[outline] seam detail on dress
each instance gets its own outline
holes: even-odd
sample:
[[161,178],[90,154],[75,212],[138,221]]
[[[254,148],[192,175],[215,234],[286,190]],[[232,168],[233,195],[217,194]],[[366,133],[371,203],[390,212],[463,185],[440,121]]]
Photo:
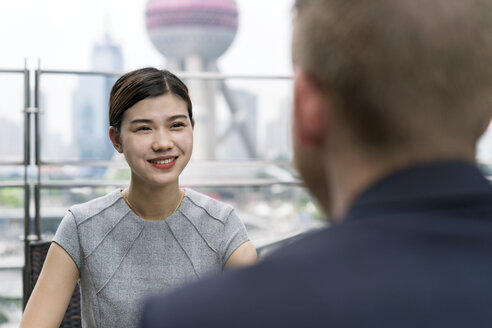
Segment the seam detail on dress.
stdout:
[[222,260],[223,265],[225,265],[224,257],[225,253],[226,245],[225,245],[227,241],[223,238],[225,234],[225,232],[226,226],[230,219],[230,217],[234,209],[232,209],[227,216],[224,221],[224,224],[223,229],[221,233],[222,238],[219,246],[220,252],[221,262]]
[[[97,312],[97,323],[96,321],[97,326],[96,328],[100,326],[101,322],[101,312],[99,299],[97,293],[95,293],[94,298],[97,303],[97,304],[94,305]],[[95,290],[95,285],[93,282],[92,275],[90,272],[90,268],[86,266],[86,269],[88,273],[88,277],[90,285],[92,286],[92,290]]]
[[128,216],[131,211],[132,210],[128,210],[126,214],[113,226],[108,231],[98,243],[84,258],[84,260],[88,259],[95,251],[101,244],[112,231]]
[[178,244],[183,251],[190,262],[195,274],[198,279],[201,279],[200,275],[199,275],[191,258],[184,248],[180,242],[176,237],[173,230],[167,221],[164,221],[169,229],[171,233],[171,234]]
[[[77,226],[84,223],[85,222],[98,215],[104,211],[114,206],[121,198],[122,197],[117,197],[113,202],[96,213],[87,217],[80,221],[80,223],[75,222]],[[69,209],[69,210],[75,218],[75,215],[71,209]]]
[[[189,200],[196,206],[200,208],[206,212],[212,219],[216,219],[215,220],[220,222],[225,225],[225,223],[214,215],[211,214],[206,208],[201,205],[196,203],[191,197],[188,197]],[[230,210],[228,214],[226,215],[230,215],[230,214],[233,210],[233,208],[229,205],[225,204],[225,207],[228,207]]]
[[180,211],[181,213],[186,219],[193,227],[206,244],[212,251],[218,255],[219,255],[219,251],[214,248],[205,238],[196,226],[188,216],[184,213]]
[[111,280],[115,274],[117,272],[123,261],[126,257],[129,251],[132,249],[134,244],[139,237],[142,233],[145,227],[146,226],[142,226],[140,231],[138,235],[134,239],[132,243],[128,248],[126,252],[122,257],[119,263],[111,275],[106,281],[102,287],[96,292],[96,296],[100,295],[99,294]]

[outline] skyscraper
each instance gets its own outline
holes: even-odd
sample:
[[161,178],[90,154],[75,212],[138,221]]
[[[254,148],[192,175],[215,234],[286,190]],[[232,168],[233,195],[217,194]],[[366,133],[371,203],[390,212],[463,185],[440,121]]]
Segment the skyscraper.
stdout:
[[291,100],[285,99],[281,103],[275,119],[268,123],[267,122],[266,131],[265,148],[263,151],[268,160],[278,160],[282,161],[291,160],[292,156],[292,151],[290,133],[292,121],[291,107],[292,109]]
[[[108,137],[109,120],[108,117],[108,104],[110,91],[112,86],[116,80],[116,77],[94,76],[82,76],[79,80],[73,96],[74,101],[73,124],[73,136],[74,144],[77,148],[79,153],[79,159],[84,161],[107,160],[113,158],[114,150]],[[94,44],[92,51],[91,70],[98,71],[120,72],[123,68],[123,58],[120,46],[111,39],[110,35],[106,33],[103,40]]]
[[254,148],[254,152],[256,155],[258,142],[257,141],[257,129],[258,125],[257,118],[257,96],[253,93],[244,90],[234,89],[230,91],[236,105],[236,112],[231,117],[231,122],[229,123],[229,127],[220,137],[217,151],[219,160],[237,160],[254,159],[253,154],[248,151],[240,134],[241,129],[247,133],[249,138],[249,141]]

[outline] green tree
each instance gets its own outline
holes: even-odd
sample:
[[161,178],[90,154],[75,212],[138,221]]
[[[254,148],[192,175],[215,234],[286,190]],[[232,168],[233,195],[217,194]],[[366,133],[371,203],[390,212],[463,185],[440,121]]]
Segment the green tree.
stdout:
[[0,203],[4,206],[10,207],[14,208],[23,206],[24,199],[23,194],[23,190],[19,188],[0,188]]

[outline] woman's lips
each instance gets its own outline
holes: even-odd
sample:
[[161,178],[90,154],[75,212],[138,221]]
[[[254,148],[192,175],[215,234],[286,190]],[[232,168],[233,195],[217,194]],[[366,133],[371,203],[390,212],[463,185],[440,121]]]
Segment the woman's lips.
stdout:
[[156,159],[147,161],[153,166],[156,168],[161,169],[168,169],[174,166],[176,162],[177,157],[168,157],[170,158],[160,159]]

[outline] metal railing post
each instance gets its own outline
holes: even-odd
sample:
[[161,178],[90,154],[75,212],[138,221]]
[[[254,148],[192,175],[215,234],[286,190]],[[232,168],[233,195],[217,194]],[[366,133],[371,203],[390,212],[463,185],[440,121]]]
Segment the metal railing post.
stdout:
[[30,272],[31,268],[30,263],[29,236],[31,233],[31,218],[30,211],[31,191],[28,174],[28,167],[31,162],[30,154],[31,146],[31,135],[30,131],[31,123],[31,114],[29,110],[30,106],[30,70],[27,69],[27,61],[24,68],[24,157],[23,161],[24,169],[24,247],[23,287],[23,309],[26,305],[29,297],[30,279]]
[[40,85],[41,69],[38,63],[38,67],[35,72],[34,95],[34,106],[36,110],[34,112],[35,121],[34,122],[35,146],[35,163],[37,171],[37,175],[34,190],[34,200],[35,210],[34,223],[35,233],[37,240],[41,240],[41,230],[40,213],[41,201],[40,197],[41,179],[41,144],[40,121]]
[[31,123],[30,102],[30,72],[27,68],[27,65],[25,65],[24,72],[24,160],[23,158],[24,173],[24,241],[27,241],[31,231],[30,200],[31,200],[29,180],[28,173],[28,167],[31,162],[30,155],[31,145],[31,134],[30,129]]
[[30,251],[29,246],[30,242],[29,238],[31,221],[30,216],[30,197],[31,189],[28,183],[24,187],[24,198],[27,201],[24,205],[25,216],[24,225],[24,256],[23,279],[23,310],[27,303],[29,296],[29,292],[31,288],[30,283],[31,270],[30,255]]

